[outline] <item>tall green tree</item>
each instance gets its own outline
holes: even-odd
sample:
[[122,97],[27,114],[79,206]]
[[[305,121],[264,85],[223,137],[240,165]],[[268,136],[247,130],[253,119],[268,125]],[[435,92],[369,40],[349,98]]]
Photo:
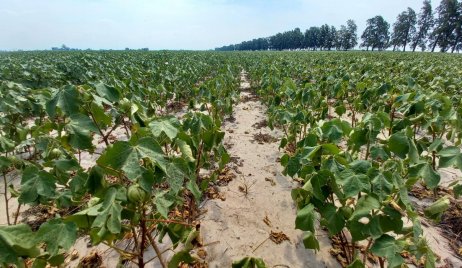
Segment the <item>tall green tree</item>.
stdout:
[[336,44],[336,50],[346,50],[345,47],[348,41],[347,38],[348,34],[347,33],[347,28],[345,25],[341,25],[339,30],[337,31]]
[[327,48],[329,51],[336,46],[337,34],[337,30],[334,26],[330,26],[329,35],[327,46]]
[[368,50],[370,46],[372,50],[376,49],[381,50],[385,50],[388,46],[390,37],[389,30],[390,24],[381,16],[379,15],[374,17],[367,20],[367,24],[366,28],[361,36],[363,42],[360,46],[365,47]]
[[436,9],[437,13],[437,17],[435,27],[432,34],[432,47],[431,51],[433,52],[438,45],[442,52],[446,52],[451,46],[453,47],[457,46],[458,40],[459,38],[456,33],[457,29],[458,21],[460,19],[459,12],[459,4],[457,0],[442,0],[440,4]]
[[357,26],[355,22],[355,21],[350,19],[350,20],[347,21],[347,35],[348,33],[347,39],[348,41],[345,47],[346,50],[351,49],[355,47],[358,44],[357,39],[358,39],[357,34]]
[[318,48],[319,48],[319,44],[320,28],[318,27],[311,27],[305,31],[305,44],[306,48],[310,49],[314,51]]
[[356,23],[352,20],[348,20],[346,26],[342,24],[339,31],[337,31],[336,38],[336,49],[339,50],[348,50],[354,48],[357,44],[357,27]]
[[423,5],[418,17],[417,27],[417,31],[412,40],[411,46],[413,53],[416,49],[418,45],[422,51],[426,49],[427,38],[431,29],[434,25],[434,21],[432,7],[430,0],[424,0]]
[[300,29],[301,28],[295,28],[294,30],[290,32],[290,48],[293,49],[297,49],[302,48],[304,36]]
[[319,46],[320,50],[326,49],[328,45],[329,39],[329,34],[330,29],[328,25],[326,23],[319,28],[319,40],[318,38]]
[[412,8],[408,7],[406,11],[401,12],[398,16],[396,21],[393,26],[393,33],[392,37],[393,51],[397,47],[402,47],[405,52],[407,44],[411,42],[416,32],[416,27],[417,17],[415,12]]
[[462,2],[459,2],[457,12],[457,19],[455,22],[455,30],[454,34],[455,36],[451,43],[452,49],[451,47],[451,52],[452,54],[455,50],[459,50],[458,51],[462,49]]

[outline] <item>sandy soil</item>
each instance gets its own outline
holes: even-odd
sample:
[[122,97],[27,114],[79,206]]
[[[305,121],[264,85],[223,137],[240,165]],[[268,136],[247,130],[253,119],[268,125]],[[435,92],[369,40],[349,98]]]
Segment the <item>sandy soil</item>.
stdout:
[[[282,153],[278,151],[278,142],[266,143],[261,144],[254,140],[253,135],[261,133],[270,135],[276,138],[281,138],[281,133],[264,128],[256,129],[252,125],[266,119],[265,108],[260,102],[253,101],[241,102],[235,108],[234,116],[236,120],[232,123],[226,122],[223,127],[226,131],[226,143],[234,145],[229,149],[231,156],[240,158],[243,163],[236,178],[225,187],[221,187],[221,191],[225,194],[226,200],[215,199],[206,201],[204,208],[208,211],[201,219],[201,232],[205,243],[218,242],[207,247],[209,267],[230,267],[232,262],[247,256],[261,257],[269,267],[339,267],[338,263],[329,255],[330,241],[326,235],[320,232],[321,251],[316,254],[311,250],[305,249],[302,243],[302,232],[294,229],[296,210],[295,206],[290,194],[291,190],[297,186],[291,179],[281,174],[282,168],[276,160]],[[290,239],[279,244],[267,239],[271,232],[282,232]],[[245,90],[249,88],[249,84],[244,80],[241,89]],[[241,91],[241,98],[249,97],[249,92]],[[248,188],[247,195],[238,188]],[[269,221],[269,225],[264,222],[265,216]]]

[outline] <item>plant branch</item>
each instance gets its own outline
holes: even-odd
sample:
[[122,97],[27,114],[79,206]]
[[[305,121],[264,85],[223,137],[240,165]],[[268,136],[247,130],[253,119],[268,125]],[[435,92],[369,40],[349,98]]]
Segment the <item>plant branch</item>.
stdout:
[[157,255],[160,263],[163,268],[167,268],[167,266],[165,262],[162,257],[162,253],[158,247],[155,241],[152,236],[151,232],[149,232],[148,231],[147,236]]

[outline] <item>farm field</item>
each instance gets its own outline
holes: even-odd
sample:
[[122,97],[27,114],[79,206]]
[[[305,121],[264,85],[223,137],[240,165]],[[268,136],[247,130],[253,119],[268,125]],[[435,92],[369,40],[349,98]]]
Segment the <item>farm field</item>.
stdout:
[[0,209],[0,265],[22,267],[282,267],[462,267],[462,92],[462,56],[454,54],[379,52],[278,52],[68,51],[64,52],[22,52],[0,53],[0,170],[2,175]]

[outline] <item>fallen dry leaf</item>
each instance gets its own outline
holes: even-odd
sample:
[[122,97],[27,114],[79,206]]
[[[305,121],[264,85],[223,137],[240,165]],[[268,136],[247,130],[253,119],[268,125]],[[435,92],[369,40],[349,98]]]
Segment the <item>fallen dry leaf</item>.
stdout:
[[290,241],[286,234],[285,234],[282,232],[277,232],[271,231],[270,236],[270,238],[274,243],[279,244],[283,242],[284,241]]
[[197,251],[197,254],[201,259],[205,259],[207,255],[207,251],[206,253],[205,249],[201,248]]
[[263,221],[267,226],[272,227],[271,221],[269,220],[268,216],[265,216],[264,220],[263,218]]
[[265,181],[269,181],[271,185],[271,186],[275,186],[276,184],[274,180],[270,178],[266,177],[265,176]]

